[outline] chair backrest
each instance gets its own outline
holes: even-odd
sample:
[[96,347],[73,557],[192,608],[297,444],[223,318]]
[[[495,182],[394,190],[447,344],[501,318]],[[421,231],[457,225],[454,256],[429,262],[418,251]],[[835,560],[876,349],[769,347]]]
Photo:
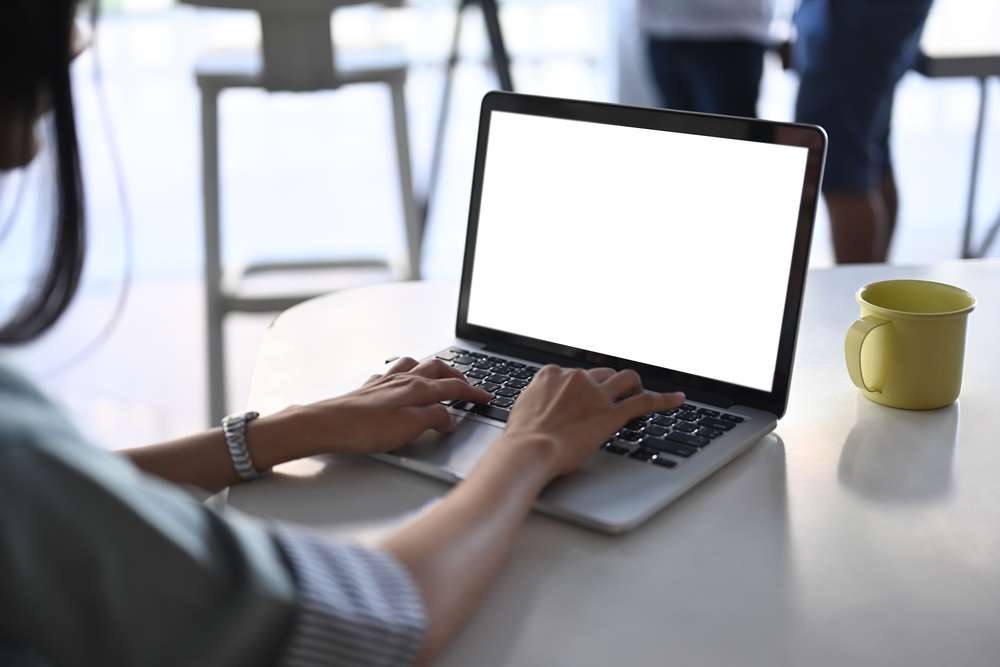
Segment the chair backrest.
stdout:
[[[331,14],[336,8],[368,3],[366,0],[179,0],[183,3],[196,6],[257,11],[261,27],[262,73],[264,86],[271,91],[304,91],[326,89],[335,86],[335,53],[330,26]],[[400,7],[403,0],[386,0],[376,3],[383,6]]]

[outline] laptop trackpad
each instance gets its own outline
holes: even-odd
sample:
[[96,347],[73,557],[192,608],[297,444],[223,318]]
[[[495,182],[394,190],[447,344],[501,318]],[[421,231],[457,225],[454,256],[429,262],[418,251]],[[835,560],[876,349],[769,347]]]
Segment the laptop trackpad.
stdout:
[[460,419],[455,432],[448,434],[441,434],[434,431],[427,431],[410,444],[394,452],[400,458],[422,464],[443,468],[460,478],[465,478],[490,446],[503,432],[502,426],[468,418]]

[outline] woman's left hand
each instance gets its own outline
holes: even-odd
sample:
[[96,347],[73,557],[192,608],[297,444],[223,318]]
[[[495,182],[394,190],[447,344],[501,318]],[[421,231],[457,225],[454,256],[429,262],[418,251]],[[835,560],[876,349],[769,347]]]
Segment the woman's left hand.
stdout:
[[285,435],[297,439],[295,450],[305,449],[303,455],[327,452],[342,453],[371,453],[391,450],[407,444],[428,429],[447,433],[454,428],[452,416],[441,401],[457,400],[485,403],[493,398],[489,392],[471,386],[461,373],[437,358],[419,363],[411,358],[405,357],[398,360],[383,374],[372,376],[361,388],[336,398],[305,406],[292,408],[274,416],[285,422],[292,432]]

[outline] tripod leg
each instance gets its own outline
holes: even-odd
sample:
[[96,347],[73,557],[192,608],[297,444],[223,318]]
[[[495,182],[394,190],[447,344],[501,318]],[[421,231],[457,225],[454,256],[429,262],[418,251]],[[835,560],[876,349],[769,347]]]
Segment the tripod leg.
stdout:
[[497,0],[477,0],[482,11],[491,47],[494,65],[501,89],[508,92],[513,92],[514,88],[510,70],[510,58],[504,42],[498,12]]
[[422,204],[420,215],[422,234],[426,232],[431,204],[435,195],[440,173],[444,143],[450,107],[450,100],[452,92],[455,67],[458,63],[462,21],[465,10],[472,0],[461,0],[458,4],[455,24],[451,46],[446,65],[445,77],[433,143],[430,169],[425,200]]

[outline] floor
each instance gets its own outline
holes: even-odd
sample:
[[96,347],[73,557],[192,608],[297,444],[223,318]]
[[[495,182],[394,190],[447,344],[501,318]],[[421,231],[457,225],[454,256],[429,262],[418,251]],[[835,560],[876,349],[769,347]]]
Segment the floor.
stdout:
[[[97,78],[93,49],[75,67],[80,132],[85,162],[91,247],[83,287],[69,314],[50,335],[32,346],[7,352],[6,356],[35,375],[101,445],[117,448],[176,436],[206,425],[202,300],[200,288],[200,216],[198,102],[190,71],[199,48],[252,42],[256,27],[251,17],[170,10],[137,17],[109,17],[97,36],[101,76]],[[225,257],[230,266],[254,258],[374,255],[399,256],[402,233],[395,186],[387,92],[366,85],[329,94],[304,96],[233,92],[222,103],[223,207],[226,224]],[[977,92],[972,81],[928,81],[912,73],[903,80],[897,98],[893,144],[903,196],[900,226],[891,261],[913,265],[954,258],[959,247]],[[514,76],[521,91],[613,100],[612,45],[606,3],[592,2],[516,3],[504,17],[515,61]],[[483,37],[475,16],[469,17],[448,135],[441,188],[432,204],[423,271],[430,278],[452,278],[459,274],[479,98],[495,85],[482,59]],[[333,26],[340,44],[363,46],[401,43],[414,65],[407,90],[417,187],[424,187],[441,81],[439,66],[451,20],[445,5],[432,5],[420,13],[381,15],[360,9]],[[28,196],[0,252],[0,304],[9,304],[37,252],[35,222],[45,211],[46,194],[38,189],[47,166],[41,161],[24,175],[0,181],[0,232],[18,178],[28,178]],[[250,382],[255,351],[272,316],[234,317],[229,326],[231,409],[241,408]],[[1000,207],[1000,152],[1000,96],[991,88],[979,208],[983,225]],[[795,79],[768,62],[760,112],[770,118],[788,118],[795,92]],[[812,256],[813,267],[830,266],[831,258],[825,212],[818,221]],[[133,272],[123,311],[108,334],[102,334],[115,311],[127,267]],[[120,183],[113,176],[118,165],[125,176]]]

